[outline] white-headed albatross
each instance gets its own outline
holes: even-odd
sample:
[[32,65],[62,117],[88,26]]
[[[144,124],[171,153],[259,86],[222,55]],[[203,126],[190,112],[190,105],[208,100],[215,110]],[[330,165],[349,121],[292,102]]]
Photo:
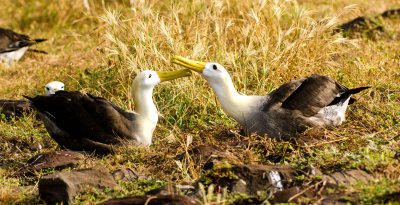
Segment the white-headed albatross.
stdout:
[[234,87],[230,76],[224,67],[217,63],[208,63],[190,60],[179,56],[173,56],[173,63],[178,64],[200,73],[207,81],[215,93],[224,111],[241,124],[246,134],[256,133],[262,136],[266,134],[270,137],[286,140],[304,131],[307,127],[330,126],[338,126],[345,120],[345,112],[348,104],[353,102],[351,95],[370,87],[362,87],[353,89],[349,89],[330,78],[325,76],[314,74],[305,78],[294,80],[284,84],[265,96],[250,96],[239,94]]
[[[24,54],[28,49],[29,51],[29,46],[33,45],[46,40],[47,39],[32,39],[27,35],[23,34],[19,34],[13,31],[8,29],[0,28],[0,59],[1,59],[9,66],[18,61]],[[30,49],[30,50],[35,52],[46,53],[45,51],[42,51],[34,49]]]
[[113,151],[113,145],[120,145],[125,142],[129,144],[148,146],[152,143],[153,133],[158,120],[158,112],[152,97],[153,88],[161,82],[192,75],[189,69],[183,69],[176,71],[158,71],[158,72],[147,70],[138,74],[133,81],[132,86],[132,95],[135,106],[134,112],[124,110],[101,97],[97,97],[76,91],[58,91],[54,95],[46,96],[37,96],[33,98],[27,97],[31,102],[33,107],[38,111],[50,136],[60,145],[70,150],[95,152],[99,154],[105,154]]
[[[4,114],[7,118],[12,116],[17,117],[22,117],[24,113],[29,112],[31,107],[29,101],[21,100],[6,100],[0,99],[0,114]],[[55,93],[55,92],[60,90],[64,90],[64,83],[57,81],[53,81],[45,85],[45,91],[46,95],[50,95]]]

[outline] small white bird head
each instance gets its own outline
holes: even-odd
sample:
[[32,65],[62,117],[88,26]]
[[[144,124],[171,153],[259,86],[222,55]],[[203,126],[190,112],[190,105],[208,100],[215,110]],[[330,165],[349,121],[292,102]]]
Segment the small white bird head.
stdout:
[[180,56],[173,56],[173,60],[172,62],[182,66],[186,67],[203,75],[205,79],[209,82],[210,85],[225,83],[228,83],[225,81],[230,81],[231,79],[229,74],[223,66],[217,63],[206,63],[204,62],[191,60]]
[[57,81],[53,81],[49,83],[45,86],[46,95],[56,94],[54,93],[60,90],[64,90],[64,83]]
[[138,89],[154,88],[155,86],[161,82],[167,81],[182,77],[190,76],[191,74],[190,70],[188,69],[180,69],[182,70],[172,71],[155,71],[147,70],[143,71],[137,75],[133,81],[132,86]]

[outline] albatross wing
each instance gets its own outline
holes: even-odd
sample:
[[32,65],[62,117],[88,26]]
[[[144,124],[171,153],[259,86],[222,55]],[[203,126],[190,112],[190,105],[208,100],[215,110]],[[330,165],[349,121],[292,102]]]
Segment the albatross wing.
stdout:
[[348,91],[348,88],[340,84],[336,81],[326,76],[314,74],[305,79],[301,84],[287,99],[282,102],[282,108],[301,111],[303,115],[308,117],[312,116],[316,114],[323,108],[327,106],[337,97],[342,93]]
[[93,96],[88,94],[83,94],[77,91],[68,92],[66,91],[58,91],[56,94],[48,96],[40,95],[33,98],[26,97],[32,102],[33,107],[38,110],[45,125],[51,137],[61,145],[69,149],[76,150],[95,151],[98,153],[107,153],[112,151],[112,145],[120,144],[124,140],[132,140],[136,139],[134,132],[136,128],[134,122],[137,116],[133,113],[127,112],[117,106],[102,98]]
[[[14,61],[18,61],[29,48],[29,46],[33,45],[46,40],[47,39],[31,39],[28,35],[20,34],[8,29],[0,28],[0,58],[4,60],[6,63],[10,64]],[[31,50],[35,52],[45,53],[47,52],[33,49]]]

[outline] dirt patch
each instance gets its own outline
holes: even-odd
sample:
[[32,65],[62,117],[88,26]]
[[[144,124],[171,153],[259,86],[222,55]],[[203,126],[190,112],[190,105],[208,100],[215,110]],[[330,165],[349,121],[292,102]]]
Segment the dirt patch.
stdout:
[[48,152],[41,154],[37,155],[33,157],[27,161],[27,165],[24,169],[25,174],[26,173],[33,173],[41,170],[44,169],[50,168],[61,169],[68,167],[72,167],[78,164],[83,161],[84,157],[82,154],[76,152],[64,151],[50,151],[52,152]]

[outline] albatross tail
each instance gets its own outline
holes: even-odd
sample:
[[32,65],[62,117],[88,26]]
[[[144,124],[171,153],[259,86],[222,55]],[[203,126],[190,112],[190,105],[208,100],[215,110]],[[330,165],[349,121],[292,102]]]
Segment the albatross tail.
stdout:
[[[366,87],[360,87],[352,89],[350,89],[347,91],[343,93],[339,94],[340,95],[334,98],[334,99],[328,106],[337,104],[346,100],[353,94],[359,93],[360,92],[366,89],[370,88],[372,88],[368,86]],[[353,102],[356,101],[352,98],[350,98],[349,104],[355,103]]]

